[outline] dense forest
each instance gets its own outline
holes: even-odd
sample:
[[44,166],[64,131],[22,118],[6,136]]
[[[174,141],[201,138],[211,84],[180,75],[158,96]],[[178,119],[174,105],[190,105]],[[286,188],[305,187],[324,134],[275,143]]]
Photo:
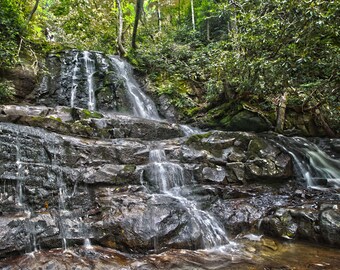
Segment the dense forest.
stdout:
[[[2,103],[16,102],[15,84],[5,76],[5,71],[20,67],[29,69],[38,76],[42,71],[44,56],[49,52],[75,48],[100,51],[110,54],[119,54],[130,61],[143,79],[152,96],[166,96],[179,113],[182,121],[202,123],[201,126],[228,129],[242,129],[242,117],[259,116],[276,131],[290,130],[293,134],[295,128],[299,126],[297,118],[312,119],[314,126],[322,130],[322,135],[335,136],[339,131],[339,79],[340,4],[339,0],[181,0],[35,0],[0,0],[0,64],[2,71],[0,81],[0,97]],[[320,133],[300,126],[300,132],[304,135],[319,135]],[[256,127],[255,131],[263,130]]]

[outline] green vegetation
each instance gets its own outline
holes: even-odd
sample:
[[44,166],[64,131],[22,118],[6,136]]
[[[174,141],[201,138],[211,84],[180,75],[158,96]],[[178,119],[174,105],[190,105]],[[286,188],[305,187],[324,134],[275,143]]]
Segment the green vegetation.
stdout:
[[[238,0],[234,1],[206,0],[105,0],[101,1],[89,0],[43,0],[17,1],[2,0],[0,6],[0,59],[2,67],[12,67],[18,63],[22,57],[28,57],[36,61],[37,56],[52,50],[72,48],[103,51],[107,53],[119,53],[125,55],[136,68],[148,77],[151,88],[156,94],[168,96],[175,107],[186,117],[222,127],[228,126],[233,116],[245,109],[262,116],[266,115],[275,127],[277,109],[281,101],[285,103],[287,110],[299,114],[311,114],[320,120],[321,126],[329,125],[335,131],[340,129],[339,87],[340,83],[339,74],[340,52],[339,48],[340,32],[339,28],[340,4],[339,0]],[[29,21],[28,19],[37,2],[39,6]],[[6,95],[5,88],[1,86],[0,95]],[[285,94],[287,98],[284,102],[281,97]]]
[[98,112],[94,111],[90,111],[86,109],[82,109],[80,112],[80,118],[83,119],[97,118],[98,119],[103,118],[103,115]]
[[6,81],[0,81],[0,104],[3,103],[5,103],[11,100],[14,94],[14,86],[10,81],[4,80]]

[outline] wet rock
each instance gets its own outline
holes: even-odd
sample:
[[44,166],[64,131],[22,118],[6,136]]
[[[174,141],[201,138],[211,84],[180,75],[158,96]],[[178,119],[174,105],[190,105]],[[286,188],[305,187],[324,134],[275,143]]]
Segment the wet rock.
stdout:
[[231,163],[227,163],[226,165],[227,175],[227,181],[230,183],[241,183],[241,184],[245,183],[245,167],[244,163],[240,162],[235,162]]
[[0,122],[11,122],[36,127],[40,127],[45,129],[63,134],[94,138],[137,138],[145,140],[165,139],[181,137],[183,134],[179,126],[174,124],[170,124],[166,122],[149,120],[130,116],[116,115],[106,118],[100,113],[96,112],[92,112],[86,109],[72,109],[65,107],[48,108],[43,106],[39,107],[27,106],[20,106],[4,105],[0,107]]
[[188,138],[186,144],[196,150],[189,151],[185,148],[185,156],[187,160],[189,155],[199,155],[196,153],[206,153],[200,155],[200,163],[206,159],[206,163],[212,163],[220,166],[222,165],[226,167],[228,183],[246,183],[247,181],[262,180],[277,180],[281,181],[293,176],[292,162],[290,156],[284,153],[273,143],[254,134],[239,132],[219,132],[215,131],[208,133],[195,135]]
[[115,186],[133,184],[138,184],[140,181],[140,176],[135,173],[136,167],[135,165],[120,165],[107,164],[97,167],[93,167],[89,170],[88,170],[84,176],[84,182],[89,184],[98,183],[103,183],[115,185]]
[[203,168],[203,172],[202,170],[204,180],[205,180],[218,183],[223,183],[226,179],[226,172],[224,168],[220,166],[216,166],[216,168],[207,167]]
[[200,241],[203,232],[201,232],[186,210],[183,205],[173,198],[165,195],[152,195],[154,196],[140,194],[132,195],[117,194],[107,200],[103,197],[99,198],[98,203],[103,207],[110,207],[110,210],[102,216],[102,220],[95,225],[102,234],[102,236],[99,241],[103,246],[105,246],[131,252],[144,252],[148,250],[157,250],[164,247],[181,248],[196,248],[201,246]]
[[320,213],[320,230],[322,237],[326,242],[331,244],[333,245],[340,246],[340,216],[339,205],[334,205],[336,206],[331,209],[326,209]]
[[285,209],[283,208],[276,210],[274,214],[263,219],[261,223],[261,228],[266,234],[278,237],[293,239],[306,239],[315,242],[324,242],[335,246],[339,246],[339,214],[338,209],[319,207],[319,209],[313,208],[306,204],[303,208],[299,208]]

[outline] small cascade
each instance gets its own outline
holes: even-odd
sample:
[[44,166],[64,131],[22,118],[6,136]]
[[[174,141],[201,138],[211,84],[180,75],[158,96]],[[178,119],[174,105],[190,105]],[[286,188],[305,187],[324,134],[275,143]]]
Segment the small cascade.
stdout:
[[93,247],[89,238],[85,238],[84,241],[84,248],[87,249],[93,249]]
[[143,118],[156,120],[160,120],[156,107],[153,101],[145,95],[143,91],[141,90],[139,85],[132,75],[132,69],[130,65],[125,61],[115,56],[111,56],[110,59],[113,65],[116,66],[119,72],[119,76],[124,80],[128,96],[133,107],[133,115]]
[[149,157],[151,174],[150,180],[155,182],[151,184],[157,186],[156,194],[158,193],[164,194],[178,201],[189,214],[194,224],[199,228],[202,233],[201,237],[202,247],[205,248],[211,248],[227,244],[229,241],[223,228],[220,226],[218,221],[211,215],[207,212],[199,209],[197,203],[193,200],[189,200],[181,195],[181,190],[183,186],[192,184],[191,179],[186,179],[183,168],[179,164],[173,163],[168,161],[164,150],[158,149],[150,151]]
[[149,156],[150,165],[152,169],[151,170],[152,174],[151,178],[155,180],[155,184],[160,193],[164,193],[168,192],[172,188],[185,185],[186,181],[184,175],[184,170],[179,164],[173,163],[167,161],[166,156],[164,150],[157,149],[155,150],[151,150]]
[[66,208],[66,204],[67,192],[66,186],[63,180],[63,175],[60,167],[58,163],[58,155],[60,155],[60,148],[56,145],[53,150],[51,162],[51,167],[53,172],[54,172],[58,188],[58,213],[56,213],[55,218],[57,219],[57,223],[59,228],[59,234],[61,238],[63,251],[67,249],[67,230],[65,222],[68,212]]
[[93,76],[95,72],[95,61],[90,58],[90,54],[88,51],[84,51],[84,60],[86,71],[87,78],[88,94],[88,108],[90,111],[94,111],[96,107],[95,93],[94,88],[94,81]]
[[199,128],[195,128],[188,125],[182,125],[184,124],[180,125],[181,130],[182,130],[185,136],[189,136],[202,133],[202,132]]
[[332,187],[335,188],[340,188],[340,161],[330,157],[315,144],[304,138],[298,137],[291,137],[279,136],[278,138],[280,142],[279,144],[286,152],[290,154],[294,161],[296,173],[299,177],[303,179],[308,187],[319,189]]
[[24,172],[24,168],[21,159],[20,147],[20,143],[18,142],[15,147],[16,147],[16,156],[17,174],[17,188],[16,186],[17,202],[18,206],[22,206],[23,204],[23,198]]
[[75,100],[78,86],[78,81],[77,83],[78,77],[79,68],[78,65],[79,61],[78,56],[79,56],[79,52],[77,52],[74,57],[73,62],[74,62],[74,66],[72,74],[72,78],[71,95],[70,106],[73,107],[74,107]]

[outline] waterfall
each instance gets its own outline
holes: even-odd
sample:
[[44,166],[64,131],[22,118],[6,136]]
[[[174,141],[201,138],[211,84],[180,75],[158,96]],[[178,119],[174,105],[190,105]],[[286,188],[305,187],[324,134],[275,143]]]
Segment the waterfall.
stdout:
[[181,124],[180,127],[183,132],[185,136],[189,136],[202,133],[202,132],[199,128],[195,128],[188,125],[185,125]]
[[78,63],[79,62],[78,57],[79,53],[77,52],[73,60],[74,64],[74,66],[72,76],[71,96],[70,105],[72,107],[74,107],[74,104],[77,91],[78,86],[77,79],[78,79],[77,74],[79,70]]
[[110,59],[113,65],[117,67],[119,74],[123,80],[125,84],[128,96],[133,107],[133,114],[139,117],[148,119],[159,120],[160,118],[157,111],[155,105],[151,99],[147,97],[141,89],[137,82],[133,77],[132,73],[132,69],[129,64],[118,57],[114,56],[111,56]]
[[291,138],[283,136],[279,136],[280,145],[286,152],[290,154],[294,161],[296,174],[305,181],[307,187],[316,188],[324,188],[329,187],[340,188],[340,161],[330,157],[315,144],[305,138],[297,137],[293,137]]
[[183,186],[192,184],[191,179],[186,179],[183,168],[178,164],[170,162],[167,160],[165,152],[163,149],[155,149],[150,151],[149,158],[149,168],[151,171],[150,181],[157,186],[156,192],[166,195],[178,201],[188,213],[194,224],[200,229],[203,248],[211,248],[227,244],[229,241],[223,228],[220,226],[218,221],[209,213],[200,209],[195,201],[187,199],[181,195],[181,189]]
[[95,96],[94,87],[94,83],[93,76],[95,72],[95,61],[90,58],[90,54],[88,51],[84,51],[84,59],[86,71],[87,78],[88,94],[88,109],[91,111],[95,110],[96,106]]
[[67,250],[67,228],[65,223],[67,216],[68,212],[66,207],[67,191],[66,186],[63,179],[63,174],[60,165],[58,161],[58,156],[62,155],[61,154],[61,151],[59,146],[54,146],[51,158],[51,169],[55,176],[55,178],[58,188],[58,210],[54,217],[55,218],[59,228],[59,235],[61,239],[62,243],[62,246],[63,250]]

